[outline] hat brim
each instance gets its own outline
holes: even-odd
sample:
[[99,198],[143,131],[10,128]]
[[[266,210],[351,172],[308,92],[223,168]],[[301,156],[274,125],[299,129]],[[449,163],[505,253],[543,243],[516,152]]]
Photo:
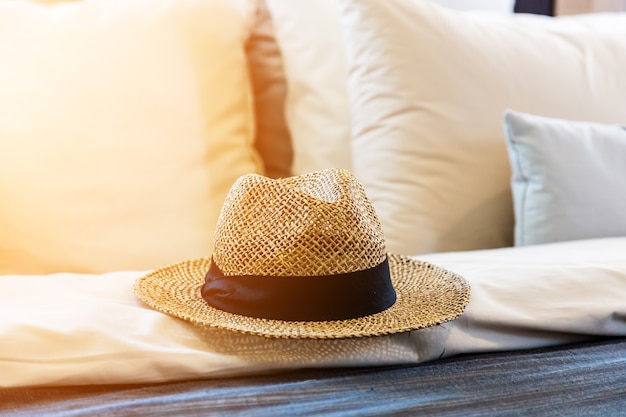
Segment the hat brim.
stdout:
[[[156,310],[188,321],[198,325],[220,328],[243,333],[280,338],[302,338],[325,339],[376,336],[398,333],[430,327],[455,319],[461,315],[469,301],[470,291],[469,283],[457,274],[432,264],[398,255],[389,254],[388,257],[392,283],[397,295],[397,301],[389,308],[379,313],[353,319],[330,321],[287,321],[250,317],[222,311],[209,305],[200,295],[200,289],[211,263],[210,257],[182,262],[156,270],[136,280],[134,291],[138,298]],[[320,309],[324,304],[324,300],[320,300]]]

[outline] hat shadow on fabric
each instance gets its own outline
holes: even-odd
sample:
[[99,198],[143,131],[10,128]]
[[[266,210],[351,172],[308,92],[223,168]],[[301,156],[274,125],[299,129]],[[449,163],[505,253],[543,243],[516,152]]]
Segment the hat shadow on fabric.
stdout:
[[343,366],[377,366],[416,363],[436,359],[442,355],[448,332],[444,325],[408,332],[383,336],[334,339],[304,339],[274,338],[237,332],[218,328],[193,325],[192,330],[211,352],[236,357],[249,363],[258,365],[298,367]]

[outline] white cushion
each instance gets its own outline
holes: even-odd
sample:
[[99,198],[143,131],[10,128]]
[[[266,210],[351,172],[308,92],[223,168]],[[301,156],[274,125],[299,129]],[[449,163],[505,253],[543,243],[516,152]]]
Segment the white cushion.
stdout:
[[615,236],[626,236],[626,128],[620,126],[562,120],[509,111],[505,117],[507,144],[513,172],[512,181],[515,215],[515,245],[526,245],[567,240]]
[[[295,1],[291,0],[266,0],[272,15],[277,38],[283,55],[288,88],[286,115],[293,140],[293,173],[298,174],[329,168],[352,168],[350,149],[350,119],[347,95],[347,76],[339,17],[336,0]],[[513,10],[513,0],[432,0],[442,5],[462,9],[475,9],[509,13]]]
[[510,183],[510,170],[502,124],[503,115],[507,108],[555,117],[610,123],[626,123],[625,94],[626,88],[626,13],[557,18],[526,15],[509,15],[453,11],[416,0],[391,0],[380,2],[365,0],[345,0],[340,2],[343,12],[343,26],[347,51],[352,121],[354,171],[361,180],[381,219],[390,251],[410,254],[500,247],[513,245],[513,212]]
[[0,169],[0,274],[40,274],[64,271],[89,272],[152,268],[186,258],[208,255],[212,249],[213,229],[227,191],[239,175],[261,170],[258,156],[252,147],[254,124],[243,44],[252,12],[247,0],[95,0],[47,6],[26,2],[0,2]]
[[134,383],[157,382],[259,373],[263,371],[307,367],[333,367],[411,364],[464,353],[533,348],[583,340],[595,335],[626,335],[626,306],[626,238],[608,238],[523,247],[428,255],[421,258],[461,274],[471,283],[471,297],[465,313],[457,320],[429,329],[381,337],[328,340],[278,340],[215,329],[203,331],[196,326],[153,310],[139,302],[133,295],[133,284],[142,272],[118,272],[100,275],[57,274],[46,276],[0,276],[0,387]]

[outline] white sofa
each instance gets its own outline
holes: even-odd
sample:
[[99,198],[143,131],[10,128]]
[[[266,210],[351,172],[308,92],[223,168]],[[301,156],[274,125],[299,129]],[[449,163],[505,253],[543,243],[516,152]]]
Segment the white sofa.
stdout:
[[[46,6],[22,1],[1,0],[0,15],[0,202],[0,387],[12,387],[160,382],[300,368],[413,364],[465,353],[534,348],[610,336],[626,336],[626,223],[624,217],[626,133],[616,126],[626,124],[626,15],[622,13],[553,18],[481,10],[459,11],[413,0],[376,2],[359,0],[301,2],[268,0],[267,9],[251,0],[90,0]],[[133,295],[133,282],[149,270],[185,259],[210,256],[213,228],[226,192],[238,176],[252,172],[279,177],[332,167],[350,168],[361,179],[383,223],[389,251],[419,257],[460,273],[473,284],[467,312],[458,320],[436,328],[388,337],[338,342],[267,340],[210,329],[203,331],[145,306]],[[561,169],[596,194],[580,212],[580,198],[562,177],[551,177],[556,162],[569,160],[572,151],[584,157]],[[542,150],[540,141],[564,136],[569,146]],[[513,147],[536,142],[543,159]],[[523,176],[526,163],[539,169],[536,177]],[[546,234],[545,227],[559,221],[562,226]],[[610,129],[611,144],[604,146],[605,129]],[[525,245],[521,236],[533,236],[532,245]]]

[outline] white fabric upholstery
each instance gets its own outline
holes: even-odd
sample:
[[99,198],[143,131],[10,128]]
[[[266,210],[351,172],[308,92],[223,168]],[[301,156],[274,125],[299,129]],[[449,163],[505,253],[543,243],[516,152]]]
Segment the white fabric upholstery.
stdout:
[[511,15],[463,12],[437,7],[421,0],[341,0],[346,50],[352,122],[353,171],[362,182],[381,219],[390,251],[411,254],[503,247],[513,245],[513,211],[510,182],[511,171],[504,138],[503,117],[506,108],[552,117],[608,123],[626,123],[626,70],[626,13],[555,18],[527,15]]
[[230,186],[240,175],[263,170],[253,144],[254,125],[251,91],[243,45],[254,9],[248,0],[93,0],[48,6],[25,1],[0,1],[0,214],[0,274],[41,274],[59,272],[97,273],[120,270],[153,268],[190,257],[204,256],[212,251],[212,236],[217,217]]
[[[337,0],[298,1],[290,0],[267,0],[272,16],[277,39],[284,59],[286,78],[288,88],[286,114],[293,141],[294,160],[292,170],[295,175],[328,168],[352,168],[350,149],[350,118],[347,94],[347,76]],[[505,13],[511,13],[513,9],[513,0],[429,0],[440,5],[462,10],[478,10]]]
[[581,340],[596,335],[626,335],[626,257],[626,238],[609,238],[512,248],[436,254],[420,258],[462,274],[473,285],[469,305],[461,318],[430,329],[384,337],[337,340],[279,340],[215,330],[201,331],[192,325],[150,309],[134,298],[132,287],[141,272],[119,272],[101,275],[60,274],[45,276],[0,276],[0,386],[91,384],[152,382],[258,373],[263,371],[304,367],[357,366],[422,362],[461,353],[531,348]]

